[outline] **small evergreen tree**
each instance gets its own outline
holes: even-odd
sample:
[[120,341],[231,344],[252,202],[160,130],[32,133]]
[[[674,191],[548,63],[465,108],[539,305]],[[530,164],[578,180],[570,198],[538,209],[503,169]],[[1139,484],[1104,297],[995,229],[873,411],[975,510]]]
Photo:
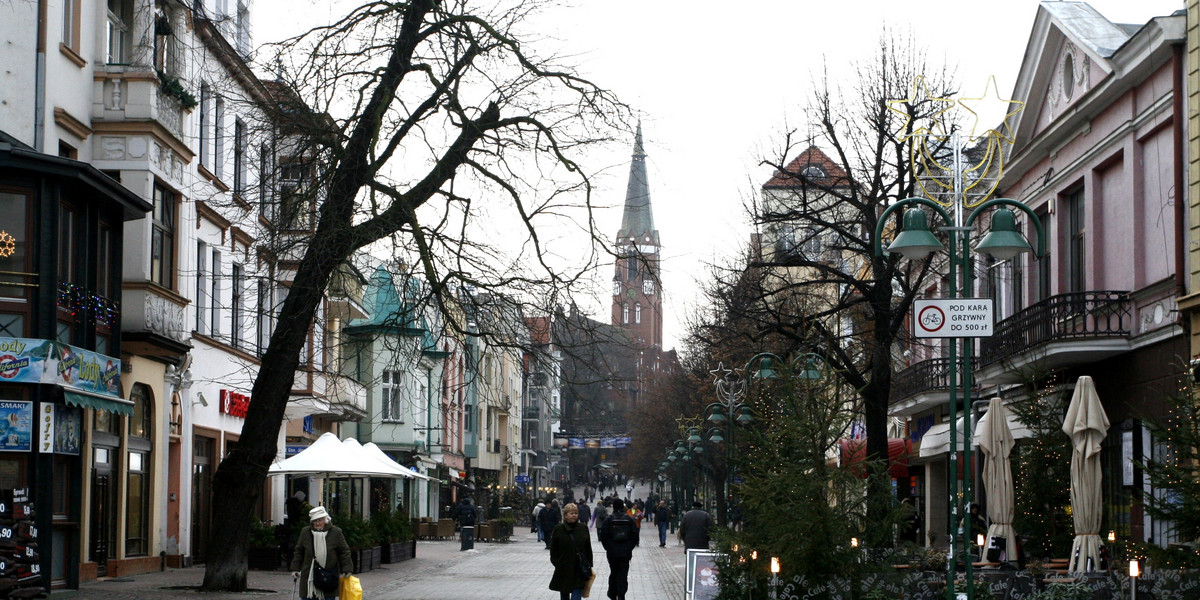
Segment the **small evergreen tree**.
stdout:
[[1153,518],[1172,521],[1176,534],[1184,541],[1200,540],[1200,398],[1193,377],[1184,376],[1178,393],[1168,398],[1166,417],[1159,422],[1147,422],[1156,446],[1162,445],[1162,450],[1140,465],[1157,494],[1143,494],[1142,499],[1146,510]]
[[1023,424],[1032,432],[1032,436],[1018,441],[1011,457],[1014,482],[1015,507],[1014,528],[1024,540],[1023,553],[1032,557],[1067,556],[1073,537],[1073,522],[1065,509],[1070,505],[1069,491],[1071,451],[1070,438],[1063,433],[1062,428],[1067,406],[1065,394],[1058,387],[1057,375],[1035,374],[1026,376],[1026,385],[1032,392],[1026,398],[1012,402],[1009,406]]

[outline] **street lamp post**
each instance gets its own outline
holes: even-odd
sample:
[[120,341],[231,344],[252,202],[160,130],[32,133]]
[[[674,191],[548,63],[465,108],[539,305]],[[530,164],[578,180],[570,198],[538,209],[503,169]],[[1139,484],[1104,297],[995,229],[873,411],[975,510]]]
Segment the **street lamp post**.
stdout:
[[[976,221],[986,210],[995,208],[992,218],[992,229],[979,243],[976,249],[1000,260],[1007,260],[1032,249],[1024,237],[1016,230],[1015,217],[1010,207],[1024,211],[1038,232],[1038,256],[1044,255],[1045,235],[1041,222],[1030,208],[1012,199],[996,198],[971,206],[965,202],[960,164],[955,160],[953,216],[938,203],[924,198],[908,198],[892,204],[879,217],[874,236],[875,257],[884,256],[881,239],[888,216],[903,208],[903,228],[888,247],[889,252],[900,254],[911,260],[919,260],[944,247],[930,230],[923,206],[933,210],[945,225],[939,229],[947,234],[949,245],[949,299],[970,298],[973,289],[969,237]],[[962,532],[955,533],[960,503],[958,486],[957,443],[957,417],[960,400],[964,423],[963,430],[964,462],[969,470],[972,461],[970,411],[971,373],[969,367],[975,337],[956,337],[949,344],[950,379],[949,383],[950,453],[948,458],[950,509],[948,530],[951,538],[950,556],[947,562],[947,590],[951,589],[955,578],[957,557],[963,558],[969,600],[975,598],[969,544],[972,539],[969,519],[964,519]],[[973,502],[970,473],[963,477],[961,505],[967,507]],[[962,154],[960,138],[955,134],[952,139],[952,149],[957,160]],[[974,209],[964,219],[964,208]]]

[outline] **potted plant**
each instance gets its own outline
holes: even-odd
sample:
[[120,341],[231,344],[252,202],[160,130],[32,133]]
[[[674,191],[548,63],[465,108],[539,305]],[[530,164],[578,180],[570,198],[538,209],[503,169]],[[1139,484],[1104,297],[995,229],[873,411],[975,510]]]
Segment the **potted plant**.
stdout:
[[370,524],[360,516],[346,513],[342,513],[334,521],[342,530],[347,542],[350,547],[354,573],[361,573],[374,568],[374,556],[377,549],[374,533],[371,529]]
[[391,510],[376,511],[369,520],[380,542],[381,554],[381,562],[387,564],[401,561],[401,532],[394,514]]
[[274,528],[255,518],[251,526],[249,549],[247,553],[248,568],[256,570],[274,570],[278,568],[280,559],[280,551]]

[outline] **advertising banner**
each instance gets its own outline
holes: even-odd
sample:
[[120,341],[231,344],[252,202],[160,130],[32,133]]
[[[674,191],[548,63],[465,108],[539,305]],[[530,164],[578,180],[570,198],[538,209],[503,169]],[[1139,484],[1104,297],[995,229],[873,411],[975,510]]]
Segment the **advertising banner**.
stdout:
[[54,384],[96,395],[120,398],[120,359],[49,340],[25,338],[0,337],[0,382]]
[[31,451],[34,420],[33,403],[28,401],[0,401],[0,451]]

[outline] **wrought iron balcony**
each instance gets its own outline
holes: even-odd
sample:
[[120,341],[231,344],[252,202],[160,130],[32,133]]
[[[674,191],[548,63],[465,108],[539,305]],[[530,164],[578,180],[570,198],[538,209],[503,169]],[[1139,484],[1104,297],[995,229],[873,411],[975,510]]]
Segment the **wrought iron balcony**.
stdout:
[[[950,385],[951,364],[949,358],[934,358],[919,362],[896,374],[892,383],[891,404],[895,404],[921,393],[949,391]],[[971,364],[972,372],[979,367],[979,357],[972,357]],[[955,363],[961,366],[964,360],[960,357]]]
[[984,366],[1017,356],[1030,350],[1056,342],[1093,340],[1107,338],[1127,338],[1132,335],[1136,324],[1129,292],[1121,291],[1087,291],[1053,296],[1024,309],[998,323],[993,337],[981,339],[981,359]]

